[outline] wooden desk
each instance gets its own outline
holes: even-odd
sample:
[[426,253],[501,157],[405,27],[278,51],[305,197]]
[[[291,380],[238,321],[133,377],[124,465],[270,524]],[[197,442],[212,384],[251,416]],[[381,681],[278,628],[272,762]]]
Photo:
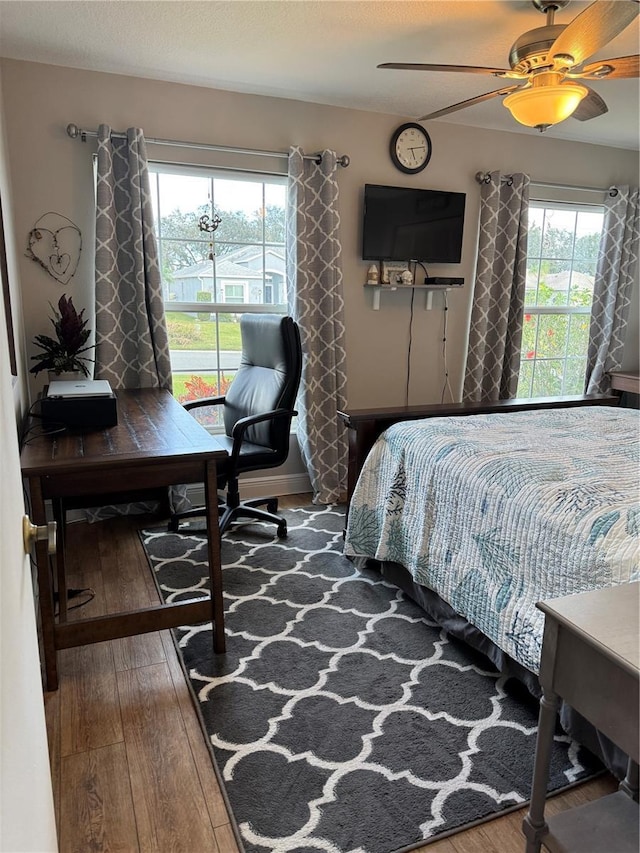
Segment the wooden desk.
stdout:
[[619,397],[610,395],[582,395],[560,397],[504,400],[491,403],[459,403],[393,407],[373,409],[346,409],[337,413],[349,431],[348,436],[349,453],[348,462],[348,491],[347,500],[349,504],[359,475],[367,455],[377,438],[383,431],[396,422],[436,417],[473,415],[500,412],[512,412],[528,410],[591,405],[618,405]]
[[[533,784],[529,811],[523,825],[527,853],[538,853],[541,844],[554,853],[604,853],[637,853],[639,848],[638,805],[630,795],[637,795],[639,748],[639,633],[640,583],[630,583],[538,603],[538,607],[546,614],[540,674],[543,695],[541,701]],[[559,813],[545,822],[544,812],[550,757],[559,696],[591,722],[630,757],[629,771],[620,791],[580,807]]]
[[[50,498],[55,505],[61,501],[98,496],[97,505],[116,495],[186,483],[204,482],[207,509],[208,553],[211,598],[168,605],[162,604],[137,610],[68,622],[55,618],[53,587],[46,542],[37,542],[36,550],[46,683],[49,690],[58,689],[57,650],[184,625],[212,621],[214,652],[223,652],[225,648],[217,500],[216,461],[227,458],[209,433],[166,391],[155,389],[117,391],[118,425],[106,429],[74,431],[52,436],[42,436],[25,445],[21,454],[22,473],[29,486],[32,520],[37,525],[46,524],[45,501]],[[56,557],[59,577],[64,578],[64,537],[61,529]]]

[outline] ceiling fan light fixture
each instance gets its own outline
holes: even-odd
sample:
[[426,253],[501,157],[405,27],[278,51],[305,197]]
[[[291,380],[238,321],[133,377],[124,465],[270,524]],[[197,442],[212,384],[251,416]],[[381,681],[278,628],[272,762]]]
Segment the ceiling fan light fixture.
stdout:
[[517,121],[526,126],[544,129],[563,121],[571,116],[588,92],[587,88],[577,83],[569,82],[559,83],[560,75],[551,72],[538,75],[531,87],[514,92],[504,99],[503,103]]

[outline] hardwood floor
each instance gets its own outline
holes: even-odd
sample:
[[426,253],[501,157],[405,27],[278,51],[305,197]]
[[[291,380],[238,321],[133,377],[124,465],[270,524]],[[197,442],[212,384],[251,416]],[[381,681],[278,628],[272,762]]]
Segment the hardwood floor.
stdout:
[[[212,763],[169,632],[165,631],[61,651],[59,691],[44,693],[60,853],[130,853],[237,853],[238,849]],[[69,619],[81,613],[83,617],[152,603],[158,596],[136,531],[145,524],[158,525],[158,519],[116,519],[92,525],[82,523],[69,525],[69,587],[94,589],[96,597],[80,610],[70,612]],[[520,810],[420,849],[426,853],[516,853],[525,849],[520,828],[524,810]],[[549,801],[549,812],[559,811],[614,791],[618,784],[607,775],[556,797]],[[306,495],[280,499],[283,507],[309,503]]]

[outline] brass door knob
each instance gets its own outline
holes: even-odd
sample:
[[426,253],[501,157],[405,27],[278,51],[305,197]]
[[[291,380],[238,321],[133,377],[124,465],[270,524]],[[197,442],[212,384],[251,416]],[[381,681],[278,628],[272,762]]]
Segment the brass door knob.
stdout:
[[29,554],[35,542],[40,541],[46,541],[48,554],[53,556],[56,552],[56,542],[57,526],[56,522],[50,522],[44,525],[38,526],[33,524],[26,514],[23,518],[23,541],[25,553]]

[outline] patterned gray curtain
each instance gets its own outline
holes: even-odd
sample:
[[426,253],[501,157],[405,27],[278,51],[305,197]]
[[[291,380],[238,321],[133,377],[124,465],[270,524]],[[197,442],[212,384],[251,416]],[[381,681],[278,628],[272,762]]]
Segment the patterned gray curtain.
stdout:
[[[141,129],[130,128],[125,138],[112,138],[110,126],[102,124],[98,131],[95,270],[96,278],[96,350],[95,377],[109,381],[112,387],[118,389],[156,387],[172,390],[171,366],[156,242],[144,137]],[[114,516],[154,511],[154,504],[140,502],[107,506],[87,510],[88,521],[93,522]],[[172,487],[169,492],[171,505],[177,512],[190,507],[185,487]]]
[[528,221],[529,176],[519,173],[503,179],[499,171],[490,173],[490,180],[481,184],[481,214],[476,277],[469,335],[469,342],[463,396],[465,402],[491,402],[515,397],[519,372],[526,273],[526,248]]
[[143,130],[131,127],[124,138],[112,138],[110,126],[100,125],[98,133],[96,233],[95,267],[96,271],[96,378],[107,379],[114,388],[157,387],[172,390],[170,360],[157,249],[153,227],[153,215]]
[[609,372],[620,368],[622,363],[624,340],[633,283],[638,277],[638,262],[640,234],[639,215],[639,187],[623,186],[611,191],[605,203],[605,216],[595,280],[590,330],[585,388],[587,393],[606,393],[610,388]]
[[341,256],[339,237],[337,166],[335,151],[322,151],[320,163],[304,159],[302,149],[295,147],[290,149],[287,213],[287,286],[290,311],[300,327],[303,355],[301,390],[298,402],[298,440],[314,493],[314,503],[323,504],[337,502],[346,488],[347,464],[347,436],[335,413],[346,404],[346,384]]

